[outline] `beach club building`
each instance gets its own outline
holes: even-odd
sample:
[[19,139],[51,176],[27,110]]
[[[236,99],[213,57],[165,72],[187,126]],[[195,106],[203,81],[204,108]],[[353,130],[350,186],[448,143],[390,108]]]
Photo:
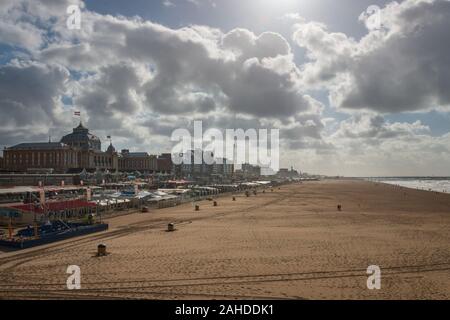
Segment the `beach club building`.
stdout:
[[[95,202],[88,200],[88,189],[90,189],[89,193],[93,193],[99,187],[90,187],[90,188],[75,186],[69,186],[65,187],[46,187],[42,188],[36,187],[26,187],[0,188],[0,223],[5,224],[9,223],[11,218],[14,224],[29,224],[35,221],[40,222],[47,218],[52,220],[80,218],[89,213],[95,213],[97,209]],[[46,199],[45,203],[40,205],[41,193]]]

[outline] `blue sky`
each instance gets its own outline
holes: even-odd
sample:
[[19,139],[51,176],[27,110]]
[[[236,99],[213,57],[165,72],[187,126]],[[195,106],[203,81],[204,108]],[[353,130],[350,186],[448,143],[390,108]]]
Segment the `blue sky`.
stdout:
[[[370,5],[376,4],[382,6],[389,1],[369,0],[346,0],[338,1],[328,0],[306,1],[292,1],[252,0],[243,1],[231,0],[201,1],[197,4],[184,0],[172,0],[173,6],[165,6],[162,1],[135,0],[131,1],[111,0],[89,0],[85,2],[88,9],[104,14],[132,16],[138,16],[175,28],[193,24],[202,24],[228,31],[238,26],[250,29],[257,33],[265,31],[284,31],[279,19],[282,15],[292,13],[297,13],[309,20],[325,22],[334,31],[344,32],[360,38],[366,31],[364,27],[358,20],[358,16]],[[262,3],[268,4],[268,9],[261,10]]]

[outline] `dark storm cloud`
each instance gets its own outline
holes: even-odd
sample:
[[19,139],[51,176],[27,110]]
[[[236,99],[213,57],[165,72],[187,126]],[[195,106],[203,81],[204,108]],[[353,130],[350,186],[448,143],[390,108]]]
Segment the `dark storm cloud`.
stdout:
[[33,124],[48,123],[48,121],[57,121],[57,99],[63,94],[64,84],[69,76],[68,71],[64,68],[57,66],[50,66],[37,63],[12,63],[12,64],[0,66],[0,109],[2,114],[1,123],[5,125],[8,123],[18,126],[23,126]]

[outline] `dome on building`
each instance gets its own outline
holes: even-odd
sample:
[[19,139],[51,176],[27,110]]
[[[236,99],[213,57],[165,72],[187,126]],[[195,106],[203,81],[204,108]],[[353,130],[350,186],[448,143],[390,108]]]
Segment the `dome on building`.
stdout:
[[111,142],[109,146],[110,147],[108,147],[106,152],[111,154],[116,152],[116,150],[112,144]]
[[78,148],[88,150],[96,150],[101,151],[101,143],[100,139],[96,136],[89,133],[89,129],[84,127],[80,121],[79,126],[73,129],[72,133],[65,136],[61,139],[61,142],[70,146],[74,148]]

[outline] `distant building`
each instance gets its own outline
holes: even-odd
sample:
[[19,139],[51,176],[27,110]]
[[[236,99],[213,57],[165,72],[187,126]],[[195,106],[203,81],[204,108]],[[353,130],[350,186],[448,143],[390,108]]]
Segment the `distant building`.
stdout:
[[[191,150],[187,152],[189,153],[177,155],[182,158],[183,156],[184,160],[190,159],[190,161],[185,161],[181,164],[174,166],[175,176],[182,178],[209,178],[213,175],[232,175],[234,171],[234,166],[230,160],[218,158],[214,158],[214,153],[207,153],[206,151],[198,150]],[[208,163],[205,160],[207,157],[212,159],[212,163]],[[199,160],[196,164],[196,156]]]
[[241,169],[241,171],[244,176],[253,177],[260,177],[261,175],[261,168],[262,167],[249,164],[242,164]]
[[[204,152],[201,150],[191,150],[183,154],[177,155],[183,158],[183,163],[174,165],[175,176],[182,178],[192,178],[207,175],[211,173],[209,167],[204,161]],[[196,157],[200,159],[200,163],[196,163]]]
[[170,174],[172,173],[173,169],[172,155],[169,153],[164,153],[157,157],[157,171],[161,173]]
[[92,134],[80,122],[79,126],[73,129],[73,132],[63,137],[60,142],[53,142],[23,143],[4,149],[4,166],[6,171],[13,172],[27,172],[45,169],[57,173],[67,173],[80,172],[84,170],[89,171],[118,171],[118,156],[111,144],[106,152],[101,151],[101,142],[99,138]]
[[223,158],[216,158],[214,165],[213,163],[212,173],[215,174],[225,176],[229,176],[233,175],[234,171],[234,165],[233,161]]
[[300,177],[300,174],[295,170],[291,167],[291,169],[290,170],[285,168],[280,169],[277,174],[277,177],[281,179],[291,179]]
[[4,161],[3,157],[0,157],[0,171],[2,171],[4,167]]
[[157,157],[153,155],[150,155],[146,152],[131,152],[126,149],[121,151],[119,158],[119,171],[126,172],[133,172],[137,171],[141,173],[153,173],[157,171]]

